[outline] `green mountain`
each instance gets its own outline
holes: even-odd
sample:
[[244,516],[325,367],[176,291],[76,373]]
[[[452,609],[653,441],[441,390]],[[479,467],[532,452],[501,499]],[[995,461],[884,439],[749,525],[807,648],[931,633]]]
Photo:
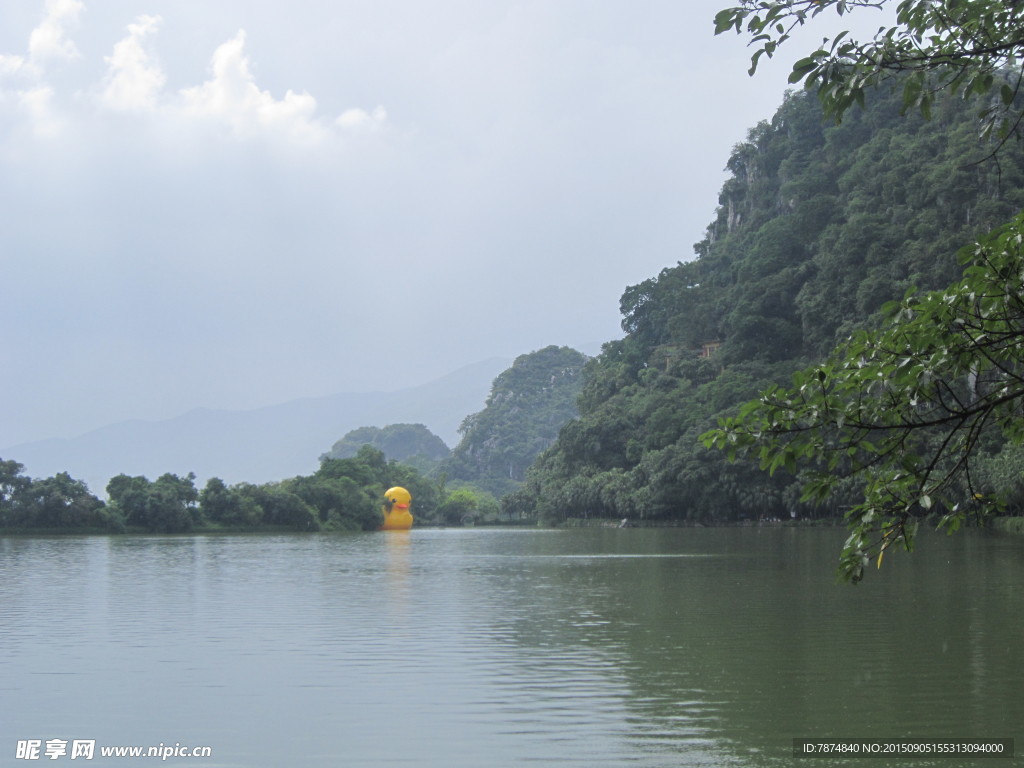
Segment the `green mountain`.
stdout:
[[442,467],[450,479],[468,481],[497,495],[516,488],[539,453],[553,443],[563,425],[577,415],[576,400],[582,384],[582,372],[588,357],[574,349],[552,345],[516,358],[512,366],[495,379],[483,410],[467,417],[459,428],[462,438]]
[[369,445],[383,453],[387,459],[404,463],[426,472],[431,470],[450,455],[451,451],[441,438],[434,434],[424,424],[392,424],[382,428],[370,426],[358,428],[350,431],[335,443],[329,451],[320,457],[321,463],[326,459],[343,459],[355,457],[364,445]]
[[549,519],[583,515],[722,520],[748,517],[835,514],[839,509],[812,509],[800,504],[792,478],[781,472],[771,478],[748,464],[728,464],[721,453],[704,450],[697,437],[772,383],[786,383],[793,372],[824,356],[854,329],[870,323],[883,303],[902,297],[908,288],[937,289],[958,278],[957,250],[1024,208],[1024,147],[1004,145],[995,161],[992,146],[979,144],[976,113],[957,97],[935,103],[930,121],[901,113],[902,101],[897,91],[874,92],[865,109],[849,112],[841,125],[824,121],[814,94],[791,93],[771,120],[756,125],[730,156],[716,214],[693,258],[625,291],[621,303],[625,338],[605,345],[601,354],[587,366],[577,419],[564,426],[556,443],[538,458],[521,489],[504,500],[506,511],[538,514]]

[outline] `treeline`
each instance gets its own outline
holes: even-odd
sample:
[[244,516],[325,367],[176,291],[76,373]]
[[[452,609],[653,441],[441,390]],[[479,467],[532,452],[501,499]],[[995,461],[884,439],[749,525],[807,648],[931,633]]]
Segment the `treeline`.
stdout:
[[83,532],[108,532],[124,530],[124,522],[101,500],[92,494],[84,482],[72,478],[65,472],[46,479],[31,479],[23,474],[24,467],[15,461],[0,459],[0,530],[10,531],[33,530],[61,530]]
[[[873,92],[866,109],[851,111],[840,125],[824,120],[814,93],[791,93],[771,121],[758,124],[732,153],[715,218],[695,248],[696,258],[626,290],[621,301],[625,338],[607,344],[585,370],[578,417],[563,428],[556,443],[531,467],[522,489],[503,498],[504,509],[553,520],[584,515],[727,521],[745,518],[839,515],[855,494],[836,493],[826,508],[803,503],[793,476],[782,470],[770,476],[749,463],[730,464],[721,452],[706,450],[698,437],[770,385],[788,383],[792,373],[820,359],[858,327],[868,326],[884,303],[900,298],[911,286],[924,290],[946,286],[959,275],[958,250],[1024,208],[1024,144],[1006,144],[994,162],[990,146],[979,142],[975,109],[954,97],[935,102],[931,121],[901,113],[903,103],[898,90]],[[995,444],[987,461],[992,483],[1008,483],[999,467],[1020,465],[1019,452]]]
[[165,474],[152,481],[142,476],[117,475],[108,482],[106,502],[93,495],[85,484],[64,473],[46,479],[33,479],[23,475],[24,466],[12,460],[0,461],[0,532],[45,532],[114,533],[121,532],[176,533],[230,531],[349,531],[378,529],[382,521],[380,509],[385,489],[400,484],[413,494],[413,513],[420,524],[459,524],[497,520],[500,508],[492,497],[463,488],[447,492],[444,483],[426,477],[411,466],[388,460],[381,451],[365,445],[354,457],[342,459],[325,458],[314,474],[266,484],[239,483],[230,486],[218,478],[211,478],[202,489],[196,488],[194,475]]

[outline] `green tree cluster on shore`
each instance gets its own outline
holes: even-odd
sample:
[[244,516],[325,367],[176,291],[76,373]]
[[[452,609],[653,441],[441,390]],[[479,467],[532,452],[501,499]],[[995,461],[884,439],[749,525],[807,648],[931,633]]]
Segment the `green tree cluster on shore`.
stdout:
[[146,477],[116,476],[107,485],[111,509],[123,518],[128,529],[152,532],[184,532],[210,530],[250,530],[331,531],[376,529],[381,523],[380,505],[385,489],[402,484],[414,494],[418,512],[429,516],[437,505],[436,486],[412,468],[397,462],[387,460],[382,452],[365,445],[352,458],[324,458],[315,474],[262,484],[241,483],[229,486],[218,478],[210,478],[202,490],[195,489],[192,475],[182,478],[167,473],[151,483]]
[[[143,476],[118,475],[107,483],[108,503],[99,499],[81,482],[61,473],[52,478],[32,479],[23,475],[23,466],[13,461],[0,461],[0,532],[108,533],[117,532],[174,533],[229,531],[333,531],[377,529],[382,521],[380,507],[385,489],[399,484],[413,493],[416,515],[426,522],[435,518],[446,499],[437,483],[406,464],[387,460],[382,452],[366,445],[353,457],[342,459],[325,458],[316,473],[264,484],[241,483],[229,486],[218,478],[211,478],[201,490],[196,487],[194,475],[179,476],[167,473],[152,481]],[[474,497],[474,511],[482,503]]]
[[790,93],[773,118],[756,126],[730,156],[716,216],[695,248],[696,257],[625,291],[621,305],[625,338],[607,344],[585,371],[579,418],[564,427],[557,442],[536,461],[522,489],[502,500],[507,510],[534,510],[549,521],[584,515],[722,521],[762,517],[815,517],[840,515],[856,502],[859,488],[855,480],[838,479],[826,495],[806,497],[796,476],[804,466],[791,462],[770,475],[753,463],[731,463],[723,453],[706,451],[700,436],[765,390],[788,382],[794,372],[818,362],[856,329],[878,323],[882,308],[911,289],[938,290],[961,275],[956,252],[1024,207],[1024,148],[1007,144],[996,161],[978,136],[976,111],[961,99],[937,93],[930,106],[930,121],[919,114],[905,115],[900,79],[872,91],[864,109],[848,112],[840,125],[829,119],[813,92]]
[[49,478],[33,479],[23,475],[24,467],[16,461],[0,459],[0,530],[14,531],[59,530],[74,532],[110,532],[124,530],[123,520],[111,511],[103,501],[91,494],[85,484],[63,472]]
[[0,533],[171,533],[296,531],[313,532],[376,530],[382,522],[381,506],[385,490],[394,486],[404,486],[413,496],[413,512],[419,525],[460,525],[499,521],[500,507],[493,495],[472,486],[446,488],[445,479],[426,475],[413,466],[388,459],[382,451],[365,444],[351,458],[323,458],[315,473],[263,484],[241,483],[229,485],[219,478],[210,478],[200,490],[192,473],[182,476],[166,473],[153,481],[143,476],[118,475],[107,483],[107,503],[93,495],[84,483],[61,473],[52,478],[32,479],[23,474],[23,466],[17,462],[0,460]]

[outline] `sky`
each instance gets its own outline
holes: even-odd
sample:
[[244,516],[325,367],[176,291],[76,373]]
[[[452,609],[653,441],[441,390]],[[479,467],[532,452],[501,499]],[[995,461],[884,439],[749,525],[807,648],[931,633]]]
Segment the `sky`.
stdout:
[[746,41],[735,35],[713,36],[713,19],[721,0],[295,0],[3,0],[0,11],[0,446],[76,434],[126,419],[165,419],[197,407],[249,409],[303,397],[414,386],[489,357],[512,357],[553,344],[592,347],[621,336],[619,299],[624,289],[689,258],[713,217],[730,149],[781,103],[791,62],[809,49],[795,45],[749,77]]

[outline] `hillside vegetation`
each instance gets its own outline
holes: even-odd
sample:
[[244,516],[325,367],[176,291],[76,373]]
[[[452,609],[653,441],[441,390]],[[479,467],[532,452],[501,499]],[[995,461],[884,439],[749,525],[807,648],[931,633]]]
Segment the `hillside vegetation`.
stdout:
[[425,474],[435,470],[440,463],[450,455],[451,451],[441,438],[434,434],[424,424],[392,424],[384,427],[367,426],[351,430],[335,443],[328,452],[320,456],[321,463],[327,459],[341,459],[355,457],[364,445],[368,445],[380,451],[389,459],[413,466]]
[[467,417],[460,427],[461,439],[442,468],[450,479],[468,481],[496,495],[501,495],[517,488],[537,456],[554,442],[561,428],[577,414],[576,400],[582,385],[582,372],[588,357],[573,349],[553,345],[516,358],[512,366],[495,378],[484,409]]
[[1024,152],[1019,145],[1005,145],[995,162],[978,139],[976,112],[958,98],[937,98],[929,122],[916,115],[900,115],[902,100],[896,89],[874,92],[865,109],[849,112],[840,125],[824,120],[818,100],[805,92],[790,94],[772,119],[755,126],[730,156],[716,214],[691,261],[667,268],[658,276],[626,290],[621,301],[625,338],[608,344],[586,368],[577,421],[569,423],[528,474],[524,488],[505,499],[506,510],[535,513],[549,520],[586,515],[720,521],[767,516],[817,516],[841,513],[845,500],[841,491],[820,508],[801,502],[792,476],[783,471],[770,476],[748,463],[730,464],[721,452],[707,452],[697,437],[771,384],[788,382],[793,372],[819,360],[855,329],[873,323],[881,306],[915,287],[924,290],[946,286],[961,274],[956,251],[1019,212],[1024,202]]

